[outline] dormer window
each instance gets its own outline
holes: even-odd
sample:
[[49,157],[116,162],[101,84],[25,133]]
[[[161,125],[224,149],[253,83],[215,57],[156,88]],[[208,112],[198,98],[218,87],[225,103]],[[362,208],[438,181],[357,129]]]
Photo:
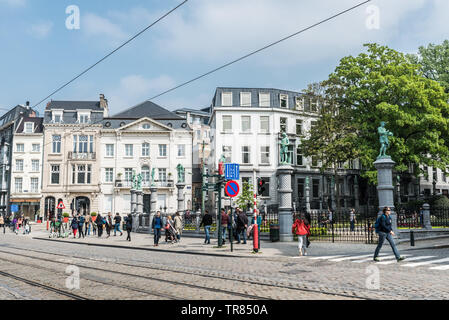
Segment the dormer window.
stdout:
[[53,111],[52,114],[52,119],[53,123],[62,123],[63,116],[63,112],[61,111]]
[[150,124],[146,123],[142,125],[142,128],[145,130],[149,130],[151,128]]
[[233,102],[232,99],[232,92],[223,92],[222,95],[222,106],[232,106]]
[[280,107],[283,108],[288,108],[288,95],[284,94],[281,94],[280,97]]
[[88,113],[79,113],[78,116],[78,122],[81,124],[85,124],[90,122],[90,114]]
[[301,97],[296,97],[295,100],[296,106],[296,110],[303,111],[304,109],[304,99]]
[[34,131],[34,123],[32,122],[26,122],[25,125],[24,129],[25,133],[33,133]]

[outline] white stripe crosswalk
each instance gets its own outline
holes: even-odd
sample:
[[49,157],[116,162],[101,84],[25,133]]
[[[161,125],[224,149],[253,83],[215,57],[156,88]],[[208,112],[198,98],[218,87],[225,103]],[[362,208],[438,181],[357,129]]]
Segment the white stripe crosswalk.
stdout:
[[[449,270],[449,264],[446,263],[449,262],[449,258],[438,258],[435,256],[428,255],[424,256],[414,256],[410,254],[400,255],[406,258],[404,262],[399,263],[399,266],[402,267],[413,268],[423,266],[432,266],[428,269],[433,270],[441,270],[439,271]],[[373,262],[373,254],[364,254],[360,255],[339,255],[323,256],[319,256],[291,257],[294,258],[301,258],[311,260],[326,260],[332,262],[342,262],[346,261],[350,262],[355,263]],[[383,253],[379,254],[380,262],[376,262],[375,265],[389,265],[397,263],[396,258],[394,255]]]

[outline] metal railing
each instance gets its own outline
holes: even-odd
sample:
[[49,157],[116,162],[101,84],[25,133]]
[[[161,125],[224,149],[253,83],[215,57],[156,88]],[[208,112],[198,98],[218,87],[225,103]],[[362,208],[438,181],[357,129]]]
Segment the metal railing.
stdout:
[[71,160],[96,160],[96,154],[95,152],[89,153],[83,153],[73,152],[69,152],[68,155],[68,159]]
[[432,209],[431,207],[430,214],[430,220],[432,227],[441,228],[449,228],[449,208],[436,208]]

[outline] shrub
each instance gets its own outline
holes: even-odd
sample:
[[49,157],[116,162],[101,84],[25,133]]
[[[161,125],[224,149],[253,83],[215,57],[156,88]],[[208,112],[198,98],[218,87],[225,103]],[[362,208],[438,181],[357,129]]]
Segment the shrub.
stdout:
[[91,215],[92,217],[97,216],[97,213],[96,212],[92,212]]
[[71,216],[70,215],[69,213],[63,213],[63,217],[67,218]]
[[445,196],[438,196],[433,202],[431,209],[432,208],[449,208],[449,199]]

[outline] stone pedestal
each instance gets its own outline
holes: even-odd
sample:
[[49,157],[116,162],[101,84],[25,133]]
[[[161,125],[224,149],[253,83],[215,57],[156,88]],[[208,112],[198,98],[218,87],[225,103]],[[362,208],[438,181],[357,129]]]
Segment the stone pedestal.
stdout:
[[381,215],[384,207],[390,207],[391,212],[390,216],[392,220],[392,229],[395,234],[394,238],[397,239],[399,235],[397,225],[397,215],[395,211],[394,202],[394,189],[392,175],[392,171],[394,167],[395,163],[390,157],[384,157],[377,160],[374,165],[378,172],[378,187],[377,185],[379,204],[379,215]]
[[279,214],[280,236],[280,242],[290,242],[293,240],[293,236],[291,230],[293,222],[292,215],[292,196],[291,179],[293,172],[293,168],[289,165],[282,165],[278,168],[277,173],[279,181],[278,197],[279,205]]
[[432,230],[431,220],[430,217],[430,206],[428,203],[424,203],[426,204],[423,204],[423,218],[424,228],[427,230]]
[[305,191],[306,203],[306,211],[309,212],[310,212],[311,208],[310,203],[310,180],[307,176],[306,181]]
[[150,203],[150,207],[149,226],[149,231],[151,234],[152,230],[151,228],[152,226],[152,222],[157,212],[157,207],[158,189],[155,187],[151,187],[150,190],[151,194]]
[[186,185],[185,183],[178,183],[176,186],[178,190],[178,209],[176,209],[180,212],[184,212],[185,208],[184,190],[184,189]]
[[133,213],[136,211],[137,211],[137,197],[136,190],[133,189],[129,192],[131,192],[131,203],[130,212]]

